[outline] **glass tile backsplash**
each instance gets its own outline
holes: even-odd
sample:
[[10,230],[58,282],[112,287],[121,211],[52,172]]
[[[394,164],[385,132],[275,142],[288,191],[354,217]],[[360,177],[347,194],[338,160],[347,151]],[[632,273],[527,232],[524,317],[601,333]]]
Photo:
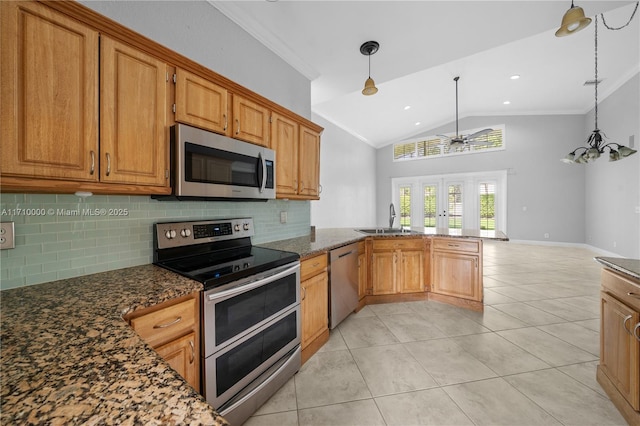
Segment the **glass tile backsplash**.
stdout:
[[[159,221],[210,219],[238,217],[253,217],[255,232],[252,242],[256,244],[308,235],[310,227],[310,201],[271,200],[264,202],[252,202],[158,201],[146,196],[117,196],[95,195],[84,199],[74,195],[32,194],[0,194],[1,222],[15,222],[15,249],[0,250],[0,290],[151,263],[152,259],[152,224]],[[280,223],[280,214],[287,211],[287,223]]]

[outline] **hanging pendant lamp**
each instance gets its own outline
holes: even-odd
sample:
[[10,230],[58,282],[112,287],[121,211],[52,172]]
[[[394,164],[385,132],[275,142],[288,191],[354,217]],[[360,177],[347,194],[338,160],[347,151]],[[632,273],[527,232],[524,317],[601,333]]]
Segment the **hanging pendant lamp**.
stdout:
[[378,92],[378,90],[375,86],[375,82],[371,77],[371,71],[370,73],[371,65],[371,56],[377,52],[379,48],[379,43],[375,41],[367,41],[360,46],[360,51],[363,55],[368,56],[369,64],[369,73],[363,89],[362,94],[366,96],[372,95]]
[[591,21],[591,18],[585,17],[584,10],[578,6],[574,6],[573,0],[570,9],[564,14],[560,28],[556,31],[555,36],[560,37],[567,36],[579,31],[589,25]]
[[[605,148],[608,149],[609,161],[616,161],[636,153],[637,151],[633,149],[614,142],[605,143],[603,136],[598,128],[598,55],[598,44],[597,40],[598,28],[598,19],[596,14],[595,21],[595,56],[595,77],[594,81],[595,93],[595,109],[594,113],[595,119],[595,128],[587,140],[587,146],[582,146],[577,148],[560,161],[567,163],[575,163],[582,164],[595,161],[604,153]],[[576,154],[581,150],[580,156]]]

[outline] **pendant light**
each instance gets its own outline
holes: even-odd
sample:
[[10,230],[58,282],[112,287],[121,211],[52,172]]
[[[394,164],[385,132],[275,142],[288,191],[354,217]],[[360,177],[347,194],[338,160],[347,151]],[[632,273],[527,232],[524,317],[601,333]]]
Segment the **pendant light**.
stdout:
[[571,8],[564,14],[560,28],[556,31],[555,35],[558,37],[567,36],[579,31],[589,25],[592,19],[585,17],[584,10],[578,6],[574,6],[573,0],[572,1]]
[[[595,109],[594,113],[595,119],[595,128],[587,140],[587,146],[578,147],[561,160],[566,163],[577,163],[582,164],[595,161],[600,155],[604,153],[605,148],[609,150],[609,161],[616,161],[620,159],[632,155],[638,151],[614,142],[605,143],[603,136],[598,128],[598,93],[597,89],[598,85],[598,60],[597,51],[598,18],[596,14],[595,19],[595,56],[595,77],[594,81],[595,93]],[[582,150],[581,154],[576,158],[577,152]]]
[[375,86],[375,83],[370,74],[371,64],[371,56],[377,52],[379,48],[379,43],[375,41],[367,41],[360,46],[360,51],[363,55],[368,56],[369,64],[369,74],[362,91],[362,94],[366,96],[372,95],[378,92],[378,90]]

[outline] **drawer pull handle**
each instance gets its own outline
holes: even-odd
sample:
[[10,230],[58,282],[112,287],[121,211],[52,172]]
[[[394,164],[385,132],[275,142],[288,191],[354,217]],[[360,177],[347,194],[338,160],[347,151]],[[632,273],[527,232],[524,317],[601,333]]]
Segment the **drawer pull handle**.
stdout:
[[313,266],[314,268],[320,265],[320,263],[318,262],[314,263]]
[[195,349],[194,344],[192,340],[189,340],[189,343],[191,350],[190,364],[193,364],[195,357]]
[[452,247],[457,248],[461,246],[458,244],[448,244],[448,247]]
[[155,329],[160,329],[169,327],[176,324],[182,320],[182,319],[181,315],[174,320],[168,323],[164,324],[157,324],[152,327]]
[[623,327],[626,332],[631,336],[633,335],[631,331],[627,326],[627,322],[632,318],[632,315],[629,315],[625,317],[623,321]]
[[640,300],[640,294],[635,293],[631,292],[628,292],[627,295],[635,298],[639,298]]
[[638,331],[640,328],[640,323],[639,323],[634,327],[634,331],[633,334],[636,339],[636,340],[640,342],[640,336],[638,332]]

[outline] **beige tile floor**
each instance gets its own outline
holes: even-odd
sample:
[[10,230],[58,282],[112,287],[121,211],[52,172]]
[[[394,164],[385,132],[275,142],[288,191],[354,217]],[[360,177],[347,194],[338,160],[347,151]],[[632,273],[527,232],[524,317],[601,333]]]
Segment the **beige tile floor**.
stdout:
[[484,242],[484,313],[476,313],[435,302],[417,302],[370,305],[343,321],[331,334],[329,342],[305,364],[297,374],[246,422],[246,426],[271,425],[551,425],[622,425],[626,423],[595,380],[599,348],[599,265],[592,259],[596,254],[586,249],[529,245],[506,242]]

